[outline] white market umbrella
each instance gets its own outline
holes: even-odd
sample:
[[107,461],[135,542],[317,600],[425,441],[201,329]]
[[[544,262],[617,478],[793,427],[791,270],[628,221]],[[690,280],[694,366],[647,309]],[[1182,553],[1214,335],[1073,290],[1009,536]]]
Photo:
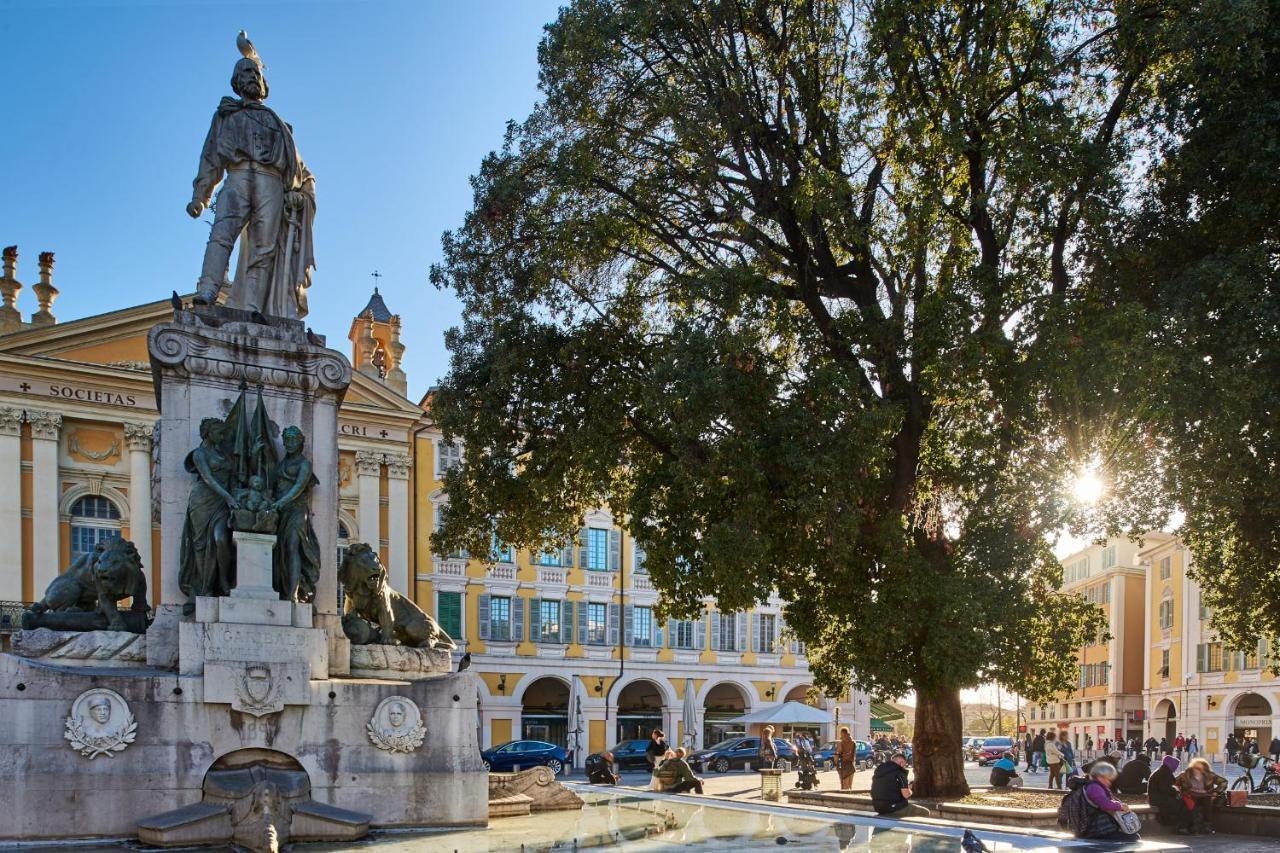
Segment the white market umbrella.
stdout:
[[814,725],[831,724],[832,716],[829,712],[809,706],[797,701],[791,700],[764,708],[728,721],[735,724],[747,725],[760,724],[787,725]]
[[688,751],[692,751],[697,743],[697,719],[694,681],[687,677],[684,688],[683,707],[684,745]]

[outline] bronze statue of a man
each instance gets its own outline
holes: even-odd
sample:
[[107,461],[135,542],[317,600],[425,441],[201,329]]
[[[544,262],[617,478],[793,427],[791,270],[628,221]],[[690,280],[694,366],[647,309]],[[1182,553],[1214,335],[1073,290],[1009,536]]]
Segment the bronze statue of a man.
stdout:
[[243,235],[237,273],[227,300],[228,306],[261,314],[296,319],[307,314],[306,294],[314,264],[311,234],[315,208],[314,179],[298,155],[291,127],[263,103],[269,90],[256,52],[242,32],[238,41],[244,57],[235,64],[230,86],[239,98],[223,97],[215,113],[201,153],[192,199],[186,210],[193,218],[200,217],[219,181],[223,182],[215,204],[215,214],[194,302],[201,305],[214,304],[225,281],[232,245]]

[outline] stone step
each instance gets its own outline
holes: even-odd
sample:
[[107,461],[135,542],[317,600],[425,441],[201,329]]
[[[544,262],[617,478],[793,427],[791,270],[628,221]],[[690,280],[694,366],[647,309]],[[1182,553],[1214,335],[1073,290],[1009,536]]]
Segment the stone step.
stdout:
[[488,801],[489,818],[529,815],[534,801],[532,797],[524,794],[514,794],[506,796],[493,798]]

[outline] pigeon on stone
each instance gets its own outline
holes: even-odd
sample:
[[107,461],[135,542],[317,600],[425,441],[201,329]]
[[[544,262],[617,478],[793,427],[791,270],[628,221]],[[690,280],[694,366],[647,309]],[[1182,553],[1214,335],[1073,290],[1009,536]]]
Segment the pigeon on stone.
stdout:
[[989,849],[984,844],[971,830],[966,829],[962,839],[962,847],[965,853],[990,853]]
[[460,672],[467,670],[470,666],[471,662],[471,656],[470,652],[465,652],[459,661],[457,671]]
[[309,343],[314,346],[324,346],[324,342],[310,327],[306,327],[306,338]]
[[255,47],[248,37],[246,31],[242,29],[239,32],[236,39],[237,48],[244,57],[260,63],[261,61]]
[[183,300],[176,291],[172,291],[171,304],[175,311],[179,311],[183,310],[184,306]]

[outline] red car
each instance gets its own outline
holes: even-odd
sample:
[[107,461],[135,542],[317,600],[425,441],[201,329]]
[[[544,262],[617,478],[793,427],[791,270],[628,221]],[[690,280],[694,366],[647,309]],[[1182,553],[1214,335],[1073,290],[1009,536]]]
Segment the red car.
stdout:
[[990,737],[985,739],[977,754],[977,763],[981,766],[988,766],[1001,758],[1005,752],[1016,751],[1017,747],[1012,737]]

